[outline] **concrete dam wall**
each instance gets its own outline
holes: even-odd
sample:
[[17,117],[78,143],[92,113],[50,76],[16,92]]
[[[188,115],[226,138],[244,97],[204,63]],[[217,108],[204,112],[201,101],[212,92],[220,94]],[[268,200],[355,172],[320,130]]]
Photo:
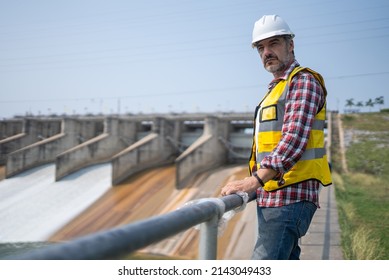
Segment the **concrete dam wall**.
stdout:
[[213,114],[147,115],[108,117],[21,118],[5,120],[0,122],[0,165],[5,165],[5,177],[8,178],[32,168],[49,163],[55,163],[55,180],[58,181],[83,168],[100,163],[110,163],[112,167],[112,185],[116,185],[127,178],[145,170],[169,164],[174,164],[176,168],[176,187],[181,188],[197,175],[206,170],[231,163],[239,163],[247,161],[251,149],[252,133],[252,113],[231,113],[229,114]]

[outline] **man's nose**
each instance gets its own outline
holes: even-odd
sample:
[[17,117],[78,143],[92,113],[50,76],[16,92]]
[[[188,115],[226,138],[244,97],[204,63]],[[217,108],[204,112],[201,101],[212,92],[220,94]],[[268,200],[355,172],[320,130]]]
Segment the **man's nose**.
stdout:
[[272,57],[273,54],[270,48],[266,47],[264,47],[262,51],[262,56],[261,54],[262,58],[264,58],[265,59],[269,57]]

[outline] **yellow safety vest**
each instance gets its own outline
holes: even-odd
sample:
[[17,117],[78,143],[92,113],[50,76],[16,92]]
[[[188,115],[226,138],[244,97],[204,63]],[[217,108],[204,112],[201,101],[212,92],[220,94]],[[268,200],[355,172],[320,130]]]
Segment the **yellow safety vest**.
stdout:
[[[327,94],[323,78],[320,74],[308,68],[296,67],[291,73],[287,80],[281,80],[265,97],[258,106],[255,113],[252,152],[249,160],[250,174],[256,169],[260,169],[260,162],[266,155],[270,154],[277,145],[281,139],[282,130],[285,108],[285,101],[289,88],[290,82],[296,73],[303,70],[312,73],[320,83],[326,96]],[[285,181],[285,185],[279,186],[277,180],[271,180],[265,183],[264,190],[271,191],[286,187],[294,184],[309,180],[318,180],[323,186],[327,186],[331,184],[331,176],[324,144],[324,129],[326,114],[325,104],[322,109],[316,114],[315,118],[306,149],[301,158],[287,173],[283,174],[283,178]]]

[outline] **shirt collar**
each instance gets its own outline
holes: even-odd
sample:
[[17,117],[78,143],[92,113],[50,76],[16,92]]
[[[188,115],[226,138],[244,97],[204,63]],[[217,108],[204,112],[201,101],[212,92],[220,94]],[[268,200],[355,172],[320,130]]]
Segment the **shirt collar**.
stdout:
[[284,72],[283,74],[280,78],[274,79],[272,80],[268,86],[268,88],[269,90],[273,88],[279,81],[283,80],[287,80],[287,79],[289,75],[293,70],[296,67],[301,65],[296,61],[298,60],[294,60]]

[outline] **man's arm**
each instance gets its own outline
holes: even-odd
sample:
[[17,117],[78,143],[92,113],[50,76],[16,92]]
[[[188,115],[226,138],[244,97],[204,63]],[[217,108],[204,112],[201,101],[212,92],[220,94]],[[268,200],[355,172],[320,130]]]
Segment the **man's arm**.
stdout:
[[324,92],[319,82],[309,73],[301,72],[292,79],[289,92],[286,98],[284,121],[282,129],[282,138],[272,153],[264,158],[261,163],[261,168],[272,169],[282,174],[287,172],[296,164],[303,154],[306,148],[314,120],[315,116],[320,110],[324,104]]

